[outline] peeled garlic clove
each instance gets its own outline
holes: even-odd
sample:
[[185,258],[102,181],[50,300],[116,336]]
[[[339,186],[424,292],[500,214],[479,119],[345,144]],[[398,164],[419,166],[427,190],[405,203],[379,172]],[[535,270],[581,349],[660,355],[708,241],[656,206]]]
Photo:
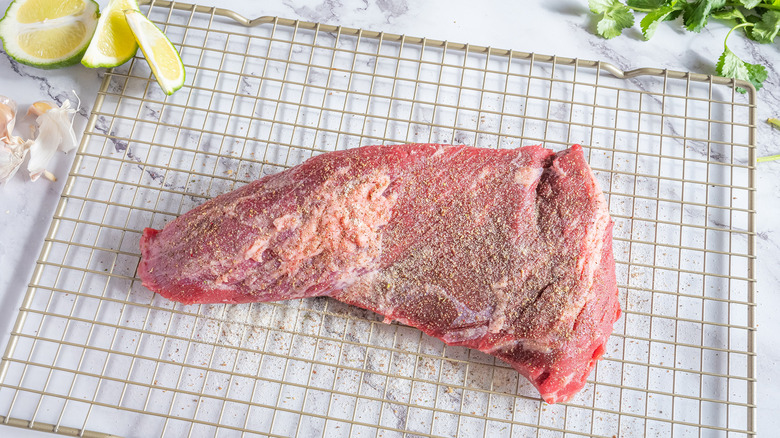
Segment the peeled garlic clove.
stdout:
[[16,115],[16,103],[11,99],[5,96],[0,96],[0,141],[5,141],[9,143],[15,123]]
[[27,116],[34,115],[32,116],[38,117],[43,114],[52,109],[57,107],[56,103],[49,101],[39,101],[32,104],[29,108],[27,112]]

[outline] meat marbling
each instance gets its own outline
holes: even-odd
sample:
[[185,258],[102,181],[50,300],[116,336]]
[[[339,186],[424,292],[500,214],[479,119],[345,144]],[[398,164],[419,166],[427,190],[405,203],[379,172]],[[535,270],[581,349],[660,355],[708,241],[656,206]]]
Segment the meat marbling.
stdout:
[[142,258],[137,271],[145,286],[169,299],[183,303],[242,303],[326,296],[382,314],[387,322],[395,320],[414,327],[449,344],[474,348],[504,360],[532,382],[547,403],[567,401],[583,387],[620,315],[612,248],[612,223],[605,200],[578,144],[557,154],[538,145],[506,150],[428,144],[370,146],[319,155],[294,168],[268,176],[202,204],[167,224],[162,230],[146,229],[140,242]]

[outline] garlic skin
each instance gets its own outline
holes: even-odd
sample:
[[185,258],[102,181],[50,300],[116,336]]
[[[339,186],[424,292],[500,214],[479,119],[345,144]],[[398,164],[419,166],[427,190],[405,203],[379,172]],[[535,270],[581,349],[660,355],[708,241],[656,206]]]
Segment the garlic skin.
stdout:
[[27,167],[33,182],[46,173],[46,167],[58,149],[64,152],[68,152],[76,147],[78,143],[72,125],[72,116],[76,113],[76,109],[71,107],[70,102],[66,100],[59,108],[56,103],[42,102],[36,102],[28,109],[28,114],[37,115],[36,123],[38,126],[37,135],[30,145],[30,159]]
[[20,167],[29,149],[29,145],[24,143],[16,147],[12,147],[8,144],[0,143],[0,185],[11,179],[16,173]]
[[57,126],[49,122],[39,123],[38,134],[30,146],[30,159],[27,166],[32,181],[36,181],[44,172],[49,162],[56,152],[62,140],[62,136]]
[[29,149],[31,142],[12,135],[16,119],[16,102],[5,96],[0,96],[0,184],[4,183],[14,176],[21,165]]

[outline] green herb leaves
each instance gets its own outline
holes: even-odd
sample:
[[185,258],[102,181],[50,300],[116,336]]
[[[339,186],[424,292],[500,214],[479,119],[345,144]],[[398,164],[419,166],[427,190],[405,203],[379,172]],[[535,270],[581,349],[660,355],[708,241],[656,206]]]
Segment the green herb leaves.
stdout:
[[633,26],[634,22],[634,17],[630,9],[618,0],[589,0],[589,7],[592,12],[601,15],[601,17],[597,24],[597,30],[600,35],[606,38],[613,38],[620,35],[623,29]]
[[761,21],[756,23],[753,28],[751,34],[754,39],[760,43],[771,43],[777,35],[780,28],[780,12],[773,10],[769,10],[764,13],[761,18]]
[[628,6],[637,10],[652,9],[659,8],[668,2],[665,0],[627,0],[627,4]]
[[[766,68],[759,64],[751,64],[743,61],[729,49],[727,42],[729,37],[734,30],[743,27],[749,27],[753,25],[747,23],[743,23],[732,28],[728,33],[724,42],[724,50],[718,60],[716,66],[716,70],[719,75],[743,80],[751,82],[757,90],[761,88],[768,75]],[[738,91],[743,93],[747,91],[742,88],[737,88]]]
[[[710,19],[724,20],[732,23],[732,28],[726,37],[726,41],[733,30],[743,28],[747,36],[759,43],[772,43],[780,32],[780,0],[624,0],[589,0],[590,11],[598,15],[597,26],[597,33],[606,38],[613,38],[621,34],[624,29],[632,27],[635,21],[634,12],[645,14],[639,24],[645,39],[651,39],[661,23],[682,17],[682,26],[692,32],[700,32],[707,24]],[[724,39],[724,50],[716,64],[716,72],[720,75],[748,81],[752,83],[756,89],[760,89],[767,76],[767,71],[764,66],[745,62],[729,49]],[[745,92],[744,88],[737,88],[741,92]]]
[[708,18],[711,15],[712,11],[721,8],[726,4],[726,0],[698,0],[692,3],[687,3],[683,15],[683,22],[687,30],[695,32],[699,32],[706,26]]
[[[760,89],[764,80],[767,78],[767,71],[764,66],[757,64],[751,64],[743,61],[729,49],[727,46],[719,58],[716,67],[717,73],[722,76],[745,80],[751,82],[756,89]],[[745,92],[744,89],[738,88],[738,91]]]
[[664,21],[670,21],[676,19],[682,11],[682,7],[676,0],[663,5],[662,5],[648,13],[640,22],[640,26],[645,39],[650,39],[655,32],[659,24]]
[[754,8],[761,3],[762,3],[762,0],[740,0],[740,2],[744,7],[748,9],[752,9]]

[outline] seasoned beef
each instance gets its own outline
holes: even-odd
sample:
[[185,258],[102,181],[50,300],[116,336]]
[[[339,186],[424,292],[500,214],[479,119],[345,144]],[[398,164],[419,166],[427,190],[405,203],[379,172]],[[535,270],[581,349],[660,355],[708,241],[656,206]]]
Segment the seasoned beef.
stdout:
[[206,202],[167,224],[162,230],[146,229],[141,240],[142,259],[137,271],[145,286],[169,299],[183,303],[242,303],[326,296],[382,314],[386,322],[400,321],[448,343],[477,349],[505,361],[530,380],[547,403],[567,401],[581,389],[599,357],[620,314],[612,249],[612,224],[605,199],[578,145],[557,153],[537,145],[507,150],[428,144],[372,146],[321,154],[294,168],[268,176]]

